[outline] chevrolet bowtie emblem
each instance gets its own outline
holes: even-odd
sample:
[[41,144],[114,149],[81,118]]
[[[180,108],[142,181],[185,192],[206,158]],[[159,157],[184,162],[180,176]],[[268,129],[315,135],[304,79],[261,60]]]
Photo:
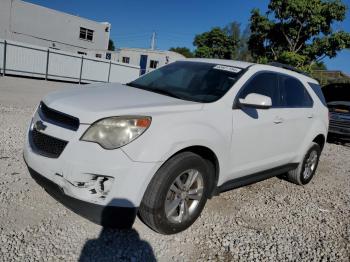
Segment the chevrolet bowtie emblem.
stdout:
[[47,127],[43,122],[39,120],[40,121],[37,121],[34,125],[34,129],[36,129],[38,131],[44,131]]

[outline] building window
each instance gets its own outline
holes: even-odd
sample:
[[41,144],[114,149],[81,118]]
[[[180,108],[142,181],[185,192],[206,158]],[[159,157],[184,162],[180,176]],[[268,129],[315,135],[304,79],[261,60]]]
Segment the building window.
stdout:
[[125,63],[129,64],[130,60],[130,58],[128,57],[122,57],[122,62]]
[[80,39],[84,40],[93,41],[93,35],[94,31],[92,30],[81,27],[80,28]]
[[77,53],[80,55],[87,55],[87,53],[85,52],[78,51]]
[[159,61],[154,60],[150,60],[150,68],[154,69],[158,67],[158,65]]
[[96,54],[96,58],[102,58],[102,55],[100,54]]

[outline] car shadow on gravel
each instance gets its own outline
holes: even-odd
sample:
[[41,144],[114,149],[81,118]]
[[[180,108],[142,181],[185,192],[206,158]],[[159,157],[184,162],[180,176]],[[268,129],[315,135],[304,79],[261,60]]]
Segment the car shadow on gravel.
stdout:
[[45,178],[33,170],[29,169],[31,175],[52,197],[74,212],[96,224],[104,226],[98,238],[86,241],[80,255],[79,261],[156,261],[152,247],[148,242],[141,240],[137,231],[131,228],[136,218],[137,210],[129,200],[125,199],[113,199],[105,206],[83,201],[69,196],[65,194],[62,189],[51,181]]
[[119,230],[103,228],[98,238],[96,239],[88,240],[85,244],[80,255],[79,262],[94,261],[156,261],[156,259],[152,248],[148,242],[140,239],[139,235],[137,231],[133,229],[127,230]]
[[120,208],[113,208],[111,204],[115,202],[127,204],[129,207],[131,203],[127,200],[123,199],[113,199],[102,211],[100,214],[100,219],[90,220],[103,226],[103,227],[98,238],[89,240],[85,244],[80,255],[79,261],[83,262],[88,261],[156,261],[153,249],[149,243],[141,239],[138,232],[132,228],[136,215],[136,209]]

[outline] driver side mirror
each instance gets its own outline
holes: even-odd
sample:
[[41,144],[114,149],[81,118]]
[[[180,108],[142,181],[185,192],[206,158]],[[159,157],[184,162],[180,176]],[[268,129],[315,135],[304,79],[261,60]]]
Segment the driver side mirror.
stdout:
[[259,109],[267,109],[271,107],[272,105],[272,101],[270,97],[255,93],[250,93],[243,99],[239,99],[239,103],[237,104],[242,105],[247,107],[251,107]]

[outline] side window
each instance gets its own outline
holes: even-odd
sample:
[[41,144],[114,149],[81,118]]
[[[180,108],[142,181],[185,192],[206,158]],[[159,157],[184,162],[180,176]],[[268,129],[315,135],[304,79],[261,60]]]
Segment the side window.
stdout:
[[130,60],[130,57],[122,57],[122,62],[125,63],[129,64]]
[[312,107],[313,103],[312,98],[311,98],[303,84],[297,79],[293,77],[286,76],[282,76],[280,77],[281,81],[280,83],[282,99],[282,103],[284,107],[292,108],[299,107]]
[[244,99],[248,94],[255,93],[267,96],[271,98],[272,102],[272,107],[279,107],[280,105],[280,94],[278,86],[278,78],[277,74],[270,72],[264,72],[252,77],[248,82],[241,90],[238,96],[239,99],[243,98]]
[[150,60],[150,68],[155,69],[158,67],[159,61],[154,60]]
[[327,107],[326,99],[325,98],[322,90],[320,86],[320,85],[313,83],[308,83],[316,94],[322,103],[323,105]]
[[80,27],[80,31],[79,36],[80,39],[85,40],[92,41],[93,39],[93,37],[94,31],[86,28]]

